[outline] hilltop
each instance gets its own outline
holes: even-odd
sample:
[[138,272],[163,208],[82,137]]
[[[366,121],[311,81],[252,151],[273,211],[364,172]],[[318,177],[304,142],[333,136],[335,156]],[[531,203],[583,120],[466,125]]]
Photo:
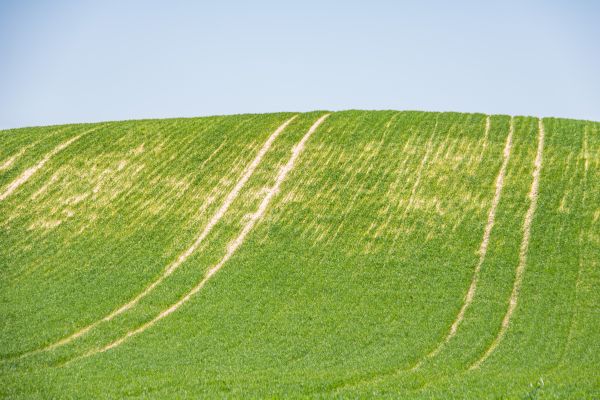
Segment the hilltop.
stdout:
[[475,114],[384,111],[324,111],[79,124],[0,131],[0,396],[9,398],[260,397],[541,398],[594,398],[600,394],[600,122]]

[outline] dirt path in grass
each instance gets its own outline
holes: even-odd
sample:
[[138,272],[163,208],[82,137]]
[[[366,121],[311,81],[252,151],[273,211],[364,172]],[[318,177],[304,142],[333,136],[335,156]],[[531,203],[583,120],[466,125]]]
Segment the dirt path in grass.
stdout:
[[272,198],[279,192],[281,185],[289,173],[294,167],[296,161],[304,149],[307,141],[317,129],[330,114],[325,114],[319,118],[297,144],[293,147],[291,156],[288,161],[279,171],[274,184],[268,191],[259,206],[256,212],[252,214],[244,227],[238,236],[229,243],[225,254],[218,263],[208,270],[202,280],[178,301],[163,311],[151,320],[137,328],[128,332],[120,338],[101,348],[95,349],[81,356],[86,357],[99,353],[105,352],[118,346],[133,336],[143,332],[178,309],[202,289],[211,277],[215,275],[233,255],[244,242],[246,237],[256,224],[263,216]]
[[[243,174],[234,187],[228,194],[220,207],[213,215],[193,244],[173,262],[169,264],[160,276],[146,287],[142,292],[129,301],[102,318],[82,328],[70,335],[41,349],[24,354],[29,355],[40,352],[51,350],[64,345],[84,335],[103,322],[107,322],[135,306],[139,301],[151,292],[165,279],[170,275],[195,252],[214,227],[222,218],[229,208],[233,201],[237,198],[241,191],[256,169],[276,139],[293,120],[297,118],[297,115],[287,120],[274,131],[268,138],[250,164],[246,166]],[[209,158],[217,152],[221,148],[219,147]]]
[[[466,311],[472,302],[476,291],[481,268],[485,260],[492,230],[495,222],[495,217],[497,208],[500,201],[507,169],[511,153],[514,130],[514,118],[511,118],[509,130],[503,152],[503,160],[495,182],[495,192],[490,207],[487,220],[479,250],[479,259],[474,271],[471,282],[460,310],[452,324],[448,333],[444,339],[437,347],[418,362],[412,369],[413,370],[420,368],[424,361],[437,355],[442,349],[456,334],[458,328],[464,319]],[[489,129],[489,118],[486,127],[486,136]]]
[[[484,154],[487,149],[489,141],[489,134],[491,127],[491,116],[487,114],[485,124],[485,128],[482,146],[478,159],[478,163],[480,164],[482,162]],[[512,122],[512,117],[511,119],[511,124]]]
[[16,160],[17,160],[29,149],[35,146],[38,142],[35,142],[26,146],[25,146],[21,149],[15,154],[6,159],[4,162],[0,163],[0,172],[6,170],[12,166]]
[[531,227],[537,206],[541,171],[545,132],[541,117],[538,121],[538,144],[536,156],[534,164],[533,178],[529,195],[530,201],[530,205],[525,216],[523,226],[523,237],[519,253],[519,260],[515,274],[515,278],[506,314],[503,319],[501,327],[497,335],[481,358],[480,358],[469,367],[469,370],[477,369],[492,354],[503,339],[510,325],[511,319],[517,306],[520,291],[526,266],[528,249],[531,233]]
[[62,143],[61,143],[43,157],[38,163],[24,171],[21,175],[11,182],[0,195],[0,201],[4,200],[12,194],[17,189],[26,182],[54,156],[66,148],[86,134],[90,133],[100,128],[102,126],[98,126],[82,133]]

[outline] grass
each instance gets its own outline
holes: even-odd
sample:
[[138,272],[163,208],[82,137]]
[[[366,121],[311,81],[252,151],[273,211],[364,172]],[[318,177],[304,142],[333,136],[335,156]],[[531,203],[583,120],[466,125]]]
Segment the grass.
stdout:
[[475,294],[456,333],[433,357],[425,357],[443,342],[460,309],[473,276],[511,121],[509,116],[489,116],[474,114],[380,111],[333,112],[312,135],[279,190],[237,251],[197,294],[170,315],[106,352],[86,356],[148,322],[188,293],[223,256],[254,214],[296,145],[323,112],[300,114],[279,136],[224,215],[197,250],[134,307],[62,346],[38,352],[110,313],[139,294],[193,243],[270,135],[294,113],[119,122],[20,129],[0,132],[0,192],[60,144],[95,127],[58,153],[0,204],[0,397],[13,398],[311,397],[316,398],[596,398],[600,396],[600,290],[600,123],[546,118],[540,186],[517,306],[502,341],[478,369],[469,369],[486,351],[499,332],[515,280],[539,136],[536,118],[515,117],[513,141],[502,192]]

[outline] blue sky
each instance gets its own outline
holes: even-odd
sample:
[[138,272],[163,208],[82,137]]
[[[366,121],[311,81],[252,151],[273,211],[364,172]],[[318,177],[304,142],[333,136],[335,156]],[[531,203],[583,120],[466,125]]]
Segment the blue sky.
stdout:
[[358,109],[404,109],[500,113],[600,120],[600,1],[326,1],[112,1],[0,1],[0,6],[0,128],[77,122],[258,112]]

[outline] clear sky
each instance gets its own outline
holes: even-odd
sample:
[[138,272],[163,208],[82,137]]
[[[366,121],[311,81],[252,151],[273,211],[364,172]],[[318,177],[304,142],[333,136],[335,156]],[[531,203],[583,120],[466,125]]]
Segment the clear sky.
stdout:
[[600,1],[396,1],[388,0],[216,1],[0,0],[0,128],[77,122],[258,112],[358,109],[436,110],[568,117],[600,121]]

